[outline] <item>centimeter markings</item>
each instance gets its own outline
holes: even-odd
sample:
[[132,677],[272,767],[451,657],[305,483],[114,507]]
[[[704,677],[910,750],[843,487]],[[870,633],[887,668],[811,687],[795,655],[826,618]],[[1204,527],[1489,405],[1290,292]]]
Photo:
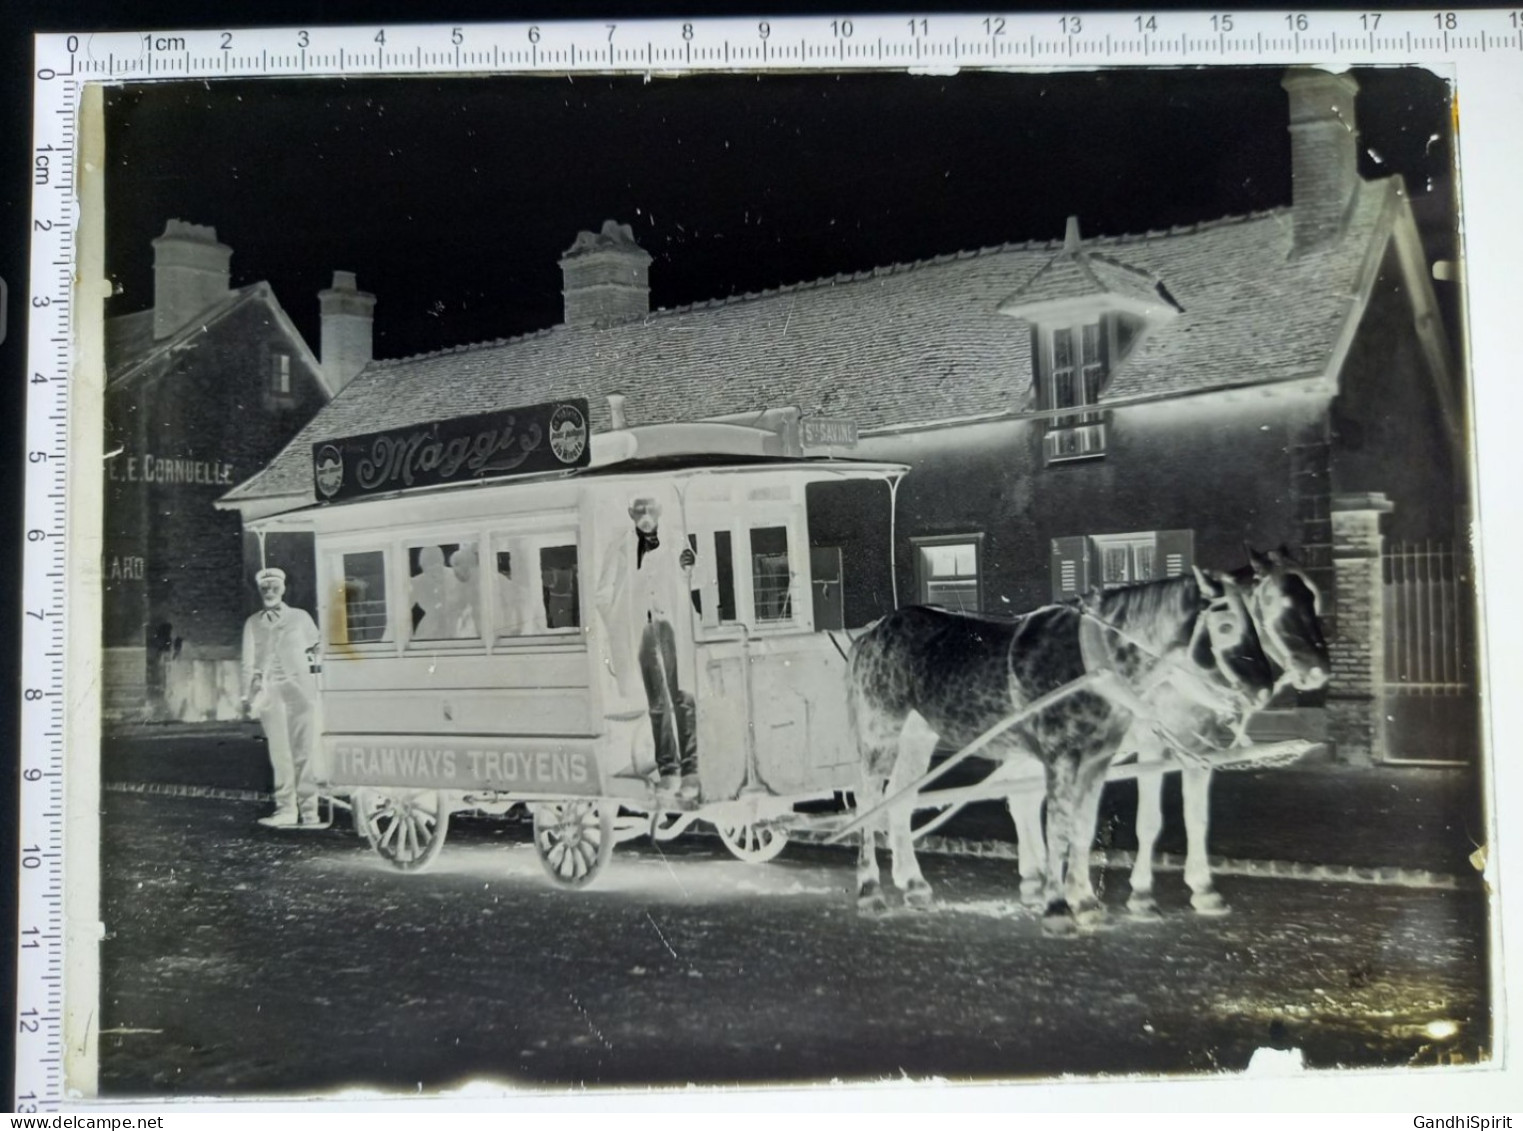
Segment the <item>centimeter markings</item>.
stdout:
[[1301,61],[1378,62],[1440,61],[1471,53],[1523,52],[1523,8],[1475,10],[1300,12],[1137,12],[1017,15],[657,20],[616,23],[497,24],[118,33],[83,36],[69,58],[77,77],[162,79],[202,77],[517,71],[808,69],[1124,63]]
[[518,72],[609,72],[910,68],[935,71],[967,66],[1066,66],[1288,62],[1359,63],[1445,62],[1469,54],[1523,53],[1523,8],[1454,11],[1438,8],[1425,11],[1248,12],[1212,11],[824,17],[326,28],[243,29],[38,36],[36,53],[25,519],[16,1078],[16,1112],[56,1110],[64,1095],[64,906],[63,902],[65,513],[76,219],[74,159],[81,84],[91,80]]
[[17,968],[15,1112],[55,1110],[63,1095],[64,925],[64,660],[68,390],[72,360],[76,126],[80,84],[67,44],[60,36],[56,44],[38,43],[32,162],[33,180],[25,447],[26,475],[24,504],[23,643],[21,663],[21,718]]

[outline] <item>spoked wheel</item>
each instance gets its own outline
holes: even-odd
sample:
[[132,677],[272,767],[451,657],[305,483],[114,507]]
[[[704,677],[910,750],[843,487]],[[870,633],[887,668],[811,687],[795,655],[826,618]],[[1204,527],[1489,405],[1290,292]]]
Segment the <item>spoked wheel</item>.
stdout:
[[559,802],[538,803],[532,806],[535,848],[541,863],[550,879],[558,885],[578,889],[590,884],[600,873],[610,857],[615,843],[613,823],[616,805],[600,803],[594,800],[579,799]]
[[746,823],[717,823],[715,827],[722,841],[730,852],[737,858],[748,863],[759,864],[769,862],[781,853],[788,841],[787,830],[777,825]]
[[432,789],[389,794],[367,791],[357,793],[353,800],[354,819],[358,830],[381,857],[401,871],[421,871],[431,866],[438,856],[446,838],[449,814],[442,805],[440,793]]

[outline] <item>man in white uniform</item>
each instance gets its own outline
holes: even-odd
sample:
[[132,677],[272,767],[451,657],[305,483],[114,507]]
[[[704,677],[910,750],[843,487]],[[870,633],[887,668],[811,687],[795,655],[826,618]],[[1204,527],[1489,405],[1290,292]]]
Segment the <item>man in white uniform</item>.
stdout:
[[273,770],[276,811],[258,822],[270,828],[317,828],[319,821],[317,789],[310,774],[316,729],[317,687],[313,671],[321,636],[307,611],[284,604],[285,573],[277,568],[267,568],[255,575],[264,608],[246,620],[242,648],[242,682],[245,707],[258,717],[265,735]]
[[669,529],[665,538],[658,536],[662,508],[654,498],[637,498],[628,509],[636,529],[622,533],[605,553],[596,602],[612,651],[615,675],[627,695],[632,667],[637,666],[654,737],[661,792],[688,801],[699,798],[696,704],[692,693],[679,687],[675,619],[689,614],[682,606],[685,593],[697,608],[699,582],[694,576],[695,555],[682,531]]

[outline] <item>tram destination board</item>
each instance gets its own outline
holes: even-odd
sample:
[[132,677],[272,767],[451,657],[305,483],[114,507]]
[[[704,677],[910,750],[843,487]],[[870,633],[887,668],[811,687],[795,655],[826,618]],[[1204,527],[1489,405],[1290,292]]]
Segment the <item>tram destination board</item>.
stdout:
[[[1367,1105],[1504,1097],[1523,1023],[1500,1006],[1523,963],[1517,900],[1502,897],[1493,799],[1523,793],[1523,762],[1487,756],[1523,743],[1523,664],[1501,626],[1520,623],[1516,436],[1523,426],[1515,385],[1523,11],[1457,10],[960,12],[130,30],[36,37],[29,282],[6,273],[27,325],[15,1110],[83,1110],[123,1099],[223,1103],[355,1087],[438,1094],[471,1079],[504,1089],[1138,1076],[1179,1078],[1303,1062]],[[1074,940],[1052,940],[1020,902],[1008,816],[955,818],[924,840],[938,913],[857,919],[851,854],[782,847],[787,797],[734,793],[752,807],[635,821],[618,800],[644,796],[637,758],[595,768],[605,807],[548,774],[523,825],[482,781],[419,780],[400,809],[364,761],[365,821],[460,819],[427,876],[377,871],[346,818],[309,833],[259,827],[273,796],[267,726],[239,701],[240,633],[260,605],[256,573],[283,569],[287,603],[316,615],[329,580],[377,634],[349,656],[319,655],[313,673],[365,723],[413,712],[425,761],[617,732],[636,750],[688,700],[652,715],[646,656],[601,692],[605,557],[627,551],[630,570],[687,542],[697,561],[664,600],[685,634],[667,693],[695,696],[700,759],[770,757],[813,719],[798,705],[841,686],[851,639],[902,604],[942,605],[1004,618],[1078,593],[1201,568],[1246,571],[1243,539],[1304,553],[1329,615],[1336,693],[1285,712],[1329,762],[1217,778],[1210,843],[1230,917],[1194,916],[1178,855],[1159,854],[1160,923],[1126,919],[1125,877],[1107,856],[1105,926]],[[589,468],[594,410],[616,427],[716,421],[795,435],[807,454],[911,465],[870,510],[834,483],[795,499],[759,481],[732,507],[718,473],[660,494],[659,540],[628,528],[636,507],[458,517],[503,494],[439,489]],[[539,837],[619,841],[605,887],[545,892]],[[1336,393],[1354,373],[1448,373],[1434,400]],[[771,712],[746,753],[703,746],[713,710]],[[215,483],[111,475],[162,453],[230,470]],[[869,955],[887,1002],[915,996],[914,1017],[853,995],[844,955]],[[535,711],[541,728],[513,745],[474,731],[496,706]],[[1460,439],[1452,467],[1392,423],[1420,417]],[[1131,822],[1106,793],[1105,846],[1124,846]],[[570,937],[597,939],[562,995]],[[1343,164],[1302,177],[1322,141]],[[372,539],[355,525],[377,511],[397,526]],[[1302,188],[1354,196],[1298,210]],[[316,955],[316,981],[274,959]],[[558,500],[604,479],[546,484]],[[391,504],[310,509],[415,491]],[[1293,1105],[1296,1088],[1243,1102]],[[1386,645],[1348,636],[1389,625]],[[1149,1103],[1139,1083],[1112,1106]]]
[[314,484],[319,500],[336,501],[409,489],[570,470],[588,465],[590,458],[588,407],[584,398],[453,418],[316,443],[312,447]]

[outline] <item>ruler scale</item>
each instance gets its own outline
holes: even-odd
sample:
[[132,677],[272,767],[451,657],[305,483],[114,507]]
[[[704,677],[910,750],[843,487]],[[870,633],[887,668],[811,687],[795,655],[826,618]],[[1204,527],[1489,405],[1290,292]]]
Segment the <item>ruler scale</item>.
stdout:
[[429,25],[101,33],[68,38],[78,45],[59,61],[78,80],[530,72],[689,71],[980,67],[1019,64],[1072,66],[1329,62],[1356,64],[1444,62],[1468,55],[1523,53],[1523,10],[1467,11],[1167,13],[1149,12],[966,16],[807,17],[525,24]]
[[39,44],[35,78],[41,94],[36,103],[32,144],[33,192],[25,444],[24,553],[21,683],[18,945],[16,1044],[16,1111],[54,1110],[63,1090],[64,782],[64,662],[67,468],[70,370],[72,365],[74,240],[77,224],[75,185],[76,124],[80,85],[62,36],[58,51]]
[[44,35],[36,40],[28,358],[21,707],[16,1111],[52,1111],[64,1101],[65,769],[66,510],[71,371],[74,363],[76,238],[80,213],[75,182],[76,124],[86,82],[289,77],[687,72],[892,70],[949,73],[962,67],[1091,68],[1110,66],[1343,64],[1443,64],[1480,59],[1490,71],[1523,73],[1523,10],[1157,12],[1139,9],[1113,12],[692,19],[159,31]]

